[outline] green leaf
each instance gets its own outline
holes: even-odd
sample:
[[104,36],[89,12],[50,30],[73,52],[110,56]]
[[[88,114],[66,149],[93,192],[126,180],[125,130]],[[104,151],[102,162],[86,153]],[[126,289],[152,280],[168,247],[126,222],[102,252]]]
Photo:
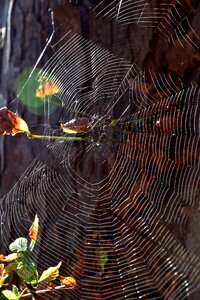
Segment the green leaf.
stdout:
[[59,269],[61,265],[62,262],[59,262],[57,266],[53,267],[49,267],[48,269],[44,271],[39,279],[38,283],[41,282],[47,282],[55,280],[59,275]]
[[18,300],[19,299],[19,295],[17,296],[16,294],[9,290],[3,290],[2,293],[6,298],[6,299],[13,300]]
[[108,256],[106,252],[107,251],[101,250],[96,254],[98,254],[98,258],[99,264],[101,268],[101,269],[104,273],[104,268],[108,260]]
[[28,239],[21,237],[17,239],[12,243],[10,244],[9,249],[12,252],[23,252],[27,251],[27,240]]
[[17,286],[13,285],[12,290],[12,291],[18,298],[20,295],[20,294],[19,290]]
[[36,267],[32,259],[27,257],[20,257],[22,258],[18,259],[17,264],[16,271],[20,278],[22,278],[25,282],[29,284],[34,285],[38,283],[38,272]]

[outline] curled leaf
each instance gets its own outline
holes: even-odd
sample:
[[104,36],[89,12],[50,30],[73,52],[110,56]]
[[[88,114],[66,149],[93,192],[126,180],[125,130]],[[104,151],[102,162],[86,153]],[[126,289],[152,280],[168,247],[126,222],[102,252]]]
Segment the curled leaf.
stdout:
[[7,255],[9,256],[5,256],[1,254],[0,257],[0,261],[3,262],[11,262],[15,260],[19,257],[19,253],[13,253],[11,254]]
[[76,280],[72,277],[69,277],[59,276],[59,279],[61,283],[61,285],[63,285],[74,288],[77,286]]
[[59,93],[60,91],[60,90],[56,83],[52,81],[48,81],[45,77],[39,79],[40,84],[38,88],[36,90],[36,97],[42,98],[46,98],[44,97],[52,95]]
[[36,214],[34,221],[31,226],[29,230],[29,235],[30,239],[34,241],[35,243],[37,240],[39,225],[39,219],[37,215]]
[[0,109],[0,135],[14,135],[20,133],[29,133],[29,129],[27,123],[15,113],[7,109],[9,108],[6,107],[4,107]]
[[57,266],[53,267],[49,267],[48,269],[44,271],[38,281],[39,283],[42,282],[46,282],[55,280],[59,275],[59,269],[61,265],[62,262],[59,262]]
[[71,134],[81,133],[88,132],[90,129],[91,122],[90,122],[89,118],[85,117],[78,117],[78,118],[70,120],[70,121],[60,125],[63,132]]

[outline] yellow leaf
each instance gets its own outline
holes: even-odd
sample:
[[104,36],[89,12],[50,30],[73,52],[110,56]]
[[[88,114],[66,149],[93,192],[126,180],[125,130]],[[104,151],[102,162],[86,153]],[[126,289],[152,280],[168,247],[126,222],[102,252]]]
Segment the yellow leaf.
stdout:
[[59,269],[61,265],[62,261],[61,263],[60,261],[58,265],[54,267],[50,267],[42,273],[41,277],[40,277],[38,282],[46,282],[55,280],[59,275]]
[[59,279],[62,285],[68,286],[74,288],[75,288],[77,284],[75,279],[72,277],[67,276],[69,277],[67,277],[59,276]]
[[15,113],[7,109],[9,108],[6,107],[4,107],[0,109],[0,135],[14,135],[20,133],[30,133],[29,130],[27,123]]
[[39,225],[39,219],[37,215],[36,214],[35,219],[31,226],[29,230],[29,235],[30,239],[34,241],[35,243],[37,240]]

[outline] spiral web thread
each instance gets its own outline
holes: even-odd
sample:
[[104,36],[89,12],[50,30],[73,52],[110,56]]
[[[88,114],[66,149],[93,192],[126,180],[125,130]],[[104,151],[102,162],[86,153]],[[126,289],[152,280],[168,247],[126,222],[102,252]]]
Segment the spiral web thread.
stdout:
[[[200,261],[198,256],[191,251],[180,237],[182,232],[190,219],[190,209],[198,204],[197,194],[199,189],[199,86],[193,82],[186,86],[179,77],[175,79],[169,74],[163,74],[149,68],[145,69],[116,56],[92,42],[88,41],[76,34],[69,32],[54,47],[56,52],[40,72],[39,76],[54,80],[60,89],[58,97],[62,106],[60,121],[66,122],[74,118],[85,117],[90,118],[91,126],[90,131],[82,135],[88,139],[82,142],[62,141],[48,141],[39,155],[29,167],[18,183],[1,202],[1,243],[7,247],[7,237],[15,238],[21,235],[29,226],[37,212],[40,219],[40,237],[35,250],[35,258],[41,270],[62,260],[61,274],[72,275],[77,281],[78,285],[76,289],[67,291],[61,299],[186,299],[194,290],[199,290],[200,278]],[[158,19],[157,12],[153,13],[151,19],[156,18],[156,29],[163,36],[167,35],[166,41],[171,43],[173,34],[177,31],[181,22],[167,5],[166,16]],[[136,7],[136,1],[114,1],[110,10],[106,6],[107,16],[118,17],[118,21],[130,22],[127,13],[132,14]],[[142,21],[146,7],[151,2],[137,1],[140,6],[137,17],[134,22]],[[50,124],[50,115],[51,97],[45,111],[46,125]],[[198,48],[199,40],[196,34],[189,44],[194,46],[194,51]],[[48,134],[62,135],[60,130],[48,127]],[[174,27],[169,29],[164,23],[171,14],[170,19]],[[117,3],[120,10],[114,14],[112,9]],[[105,12],[97,7],[99,15]],[[55,295],[49,294],[49,299],[55,299]],[[184,42],[188,44],[189,39],[184,38]],[[176,41],[180,42],[180,34]]]

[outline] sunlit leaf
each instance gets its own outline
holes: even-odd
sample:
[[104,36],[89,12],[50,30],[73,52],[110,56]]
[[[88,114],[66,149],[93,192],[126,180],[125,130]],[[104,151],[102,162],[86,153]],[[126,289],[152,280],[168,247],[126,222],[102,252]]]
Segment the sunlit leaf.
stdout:
[[43,98],[47,96],[53,95],[59,93],[60,91],[60,90],[56,83],[52,81],[49,81],[45,78],[40,78],[40,81],[39,79],[40,84],[38,88],[36,90],[36,97]]
[[9,249],[12,252],[25,252],[27,249],[27,239],[22,237],[18,238],[14,241],[14,242],[10,244]]
[[29,230],[29,235],[30,239],[34,241],[35,242],[36,242],[38,234],[39,223],[39,219],[37,215],[36,214],[35,219],[31,226]]
[[57,266],[53,267],[50,267],[42,273],[41,277],[40,277],[38,282],[43,282],[52,281],[56,279],[59,275],[59,269],[61,265],[61,262],[59,262]]
[[30,258],[25,257],[21,257],[17,262],[17,264],[16,271],[19,276],[20,277],[27,283],[33,285],[37,284],[38,282],[38,272],[36,267],[32,259]]
[[72,277],[67,276],[69,277],[67,277],[59,276],[59,279],[61,283],[61,285],[63,285],[74,288],[77,286],[76,280]]
[[0,135],[14,135],[20,133],[29,133],[29,129],[27,123],[15,113],[7,109],[9,108],[6,107],[4,107],[0,109]]
[[85,117],[78,117],[80,118],[73,119],[68,122],[67,122],[63,124],[62,122],[60,126],[63,131],[63,132],[71,134],[81,133],[88,132],[90,129],[91,122],[90,122],[89,118]]
[[0,261],[3,262],[11,262],[15,260],[19,257],[19,253],[13,253],[11,254],[7,255],[9,256],[5,256],[1,254],[0,257]]
[[7,290],[3,290],[2,293],[7,299],[12,300],[16,300],[20,299],[20,298],[19,294],[18,297],[13,291]]

